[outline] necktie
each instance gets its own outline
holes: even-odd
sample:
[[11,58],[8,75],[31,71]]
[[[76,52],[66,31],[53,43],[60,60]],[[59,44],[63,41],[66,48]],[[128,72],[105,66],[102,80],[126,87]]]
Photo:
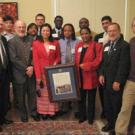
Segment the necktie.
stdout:
[[70,40],[67,41],[66,50],[66,63],[72,62],[72,58],[71,47]]
[[7,58],[6,51],[2,42],[3,41],[0,41],[0,45],[1,53],[1,60],[3,68],[6,69],[7,68],[7,64],[8,60]]
[[109,56],[112,52],[114,48],[114,43],[111,43],[110,45],[109,54]]

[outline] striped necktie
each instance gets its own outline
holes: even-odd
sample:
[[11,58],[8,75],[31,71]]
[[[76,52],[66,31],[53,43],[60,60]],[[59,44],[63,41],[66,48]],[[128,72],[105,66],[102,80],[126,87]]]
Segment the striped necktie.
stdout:
[[7,68],[8,60],[5,48],[4,47],[3,43],[0,39],[0,47],[1,53],[0,57],[1,57],[2,66],[5,70]]
[[113,42],[110,44],[110,48],[108,54],[110,55],[113,51],[114,47],[114,43]]
[[72,56],[71,49],[71,45],[70,40],[67,41],[66,50],[66,63],[72,62]]

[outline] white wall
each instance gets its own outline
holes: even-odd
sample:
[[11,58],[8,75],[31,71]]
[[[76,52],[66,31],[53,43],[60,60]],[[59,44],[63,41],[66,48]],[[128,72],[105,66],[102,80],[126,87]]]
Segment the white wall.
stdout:
[[113,19],[113,21],[115,21],[119,23],[122,29],[122,32],[124,32],[124,28],[125,22],[124,23],[125,13],[125,0],[57,0],[56,3],[56,14],[59,14],[63,16],[64,17],[64,21],[65,23],[70,22],[74,24],[76,29],[79,29],[78,24],[79,19],[83,17],[89,18],[90,24],[91,29],[92,29],[97,32],[101,32],[102,30],[101,24],[100,21],[102,16],[106,15],[110,15]]
[[102,31],[102,29],[100,21],[102,16],[106,15],[110,15],[113,19],[113,21],[115,21],[119,23],[123,32],[126,32],[124,36],[125,36],[127,40],[133,35],[131,29],[131,21],[133,17],[134,15],[135,17],[135,10],[134,6],[135,4],[135,0],[0,0],[0,2],[17,2],[18,4],[18,10],[19,18],[24,20],[27,24],[34,21],[35,16],[37,13],[41,13],[45,14],[46,18],[46,22],[48,22],[52,24],[53,25],[54,16],[58,15],[62,15],[64,18],[64,23],[73,23],[76,29],[76,32],[79,28],[78,23],[79,19],[83,17],[87,17],[88,18],[90,22],[90,26],[93,31],[97,32],[97,33]]
[[[19,19],[20,19],[24,20],[27,24],[35,21],[35,15],[38,13],[43,13],[46,17],[46,22],[52,23],[52,12],[51,7],[52,9],[51,0],[2,0],[2,2],[17,2],[18,4],[18,13]],[[1,0],[0,1],[1,3]]]

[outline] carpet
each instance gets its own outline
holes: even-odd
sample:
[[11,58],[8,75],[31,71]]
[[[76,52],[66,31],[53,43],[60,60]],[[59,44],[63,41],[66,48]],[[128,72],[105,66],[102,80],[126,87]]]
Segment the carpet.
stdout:
[[25,123],[17,122],[11,125],[5,126],[2,128],[4,129],[3,132],[0,133],[0,135],[97,135],[99,134],[99,130],[95,122],[92,126],[85,122],[81,124],[78,123],[78,121],[42,121],[40,122],[31,122]]

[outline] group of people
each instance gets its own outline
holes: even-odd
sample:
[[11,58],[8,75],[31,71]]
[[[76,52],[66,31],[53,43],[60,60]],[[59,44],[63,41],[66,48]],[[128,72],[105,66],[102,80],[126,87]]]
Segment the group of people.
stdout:
[[[99,92],[102,108],[101,118],[106,118],[107,123],[101,130],[104,132],[108,132],[113,135],[126,135],[133,105],[134,105],[135,83],[135,64],[134,60],[135,50],[135,38],[133,37],[129,43],[124,40],[120,27],[118,23],[112,22],[112,18],[109,16],[102,17],[101,21],[104,32],[99,34],[97,34],[89,29],[89,20],[86,18],[81,18],[79,22],[80,32],[75,32],[74,26],[70,23],[63,24],[63,16],[56,16],[54,20],[55,27],[53,30],[49,23],[45,23],[45,16],[42,14],[37,14],[35,18],[35,23],[30,23],[26,28],[26,23],[20,19],[15,22],[11,16],[0,17],[0,131],[2,131],[2,124],[10,124],[14,121],[6,119],[6,114],[11,107],[10,94],[10,86],[12,82],[14,108],[19,109],[19,114],[21,122],[28,122],[29,115],[36,121],[51,119],[56,119],[57,117],[67,113],[72,108],[77,119],[81,123],[87,120],[90,125],[93,124],[95,117],[95,100],[97,89]],[[51,102],[49,98],[49,90],[47,86],[47,78],[43,67],[61,64],[69,64],[74,63],[77,70],[78,83],[80,95],[80,101],[64,102]],[[135,19],[133,19],[132,26],[134,34],[135,32]]]

